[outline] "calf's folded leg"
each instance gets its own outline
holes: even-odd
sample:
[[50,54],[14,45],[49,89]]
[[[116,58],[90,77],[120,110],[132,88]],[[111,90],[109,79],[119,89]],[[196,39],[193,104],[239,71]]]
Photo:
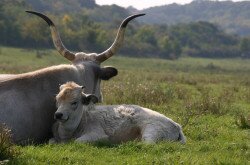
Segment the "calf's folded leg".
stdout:
[[83,142],[81,143],[89,142],[93,142],[100,141],[104,140],[104,141],[108,140],[108,137],[102,128],[102,127],[97,124],[92,124],[91,127],[90,126],[88,130],[85,130],[84,134],[83,134],[78,138],[75,140],[78,142]]
[[89,142],[104,141],[108,141],[108,136],[104,134],[102,135],[98,134],[98,135],[95,133],[88,133],[90,134],[85,134],[80,137],[76,139],[76,142],[86,143]]
[[142,135],[142,141],[146,143],[152,144],[156,143],[156,142],[158,139],[158,134],[156,129],[155,131],[155,126],[150,124],[147,124],[144,128],[141,133]]

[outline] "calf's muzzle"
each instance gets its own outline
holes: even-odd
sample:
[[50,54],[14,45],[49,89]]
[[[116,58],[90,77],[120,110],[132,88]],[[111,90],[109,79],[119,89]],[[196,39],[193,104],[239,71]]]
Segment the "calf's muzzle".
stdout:
[[62,119],[63,115],[64,114],[60,112],[56,112],[54,115],[54,119],[58,120]]

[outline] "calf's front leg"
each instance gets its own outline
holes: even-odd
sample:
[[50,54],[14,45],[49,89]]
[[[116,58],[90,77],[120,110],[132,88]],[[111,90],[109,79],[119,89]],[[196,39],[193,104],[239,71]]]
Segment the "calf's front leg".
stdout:
[[49,140],[49,144],[53,144],[57,143],[55,139],[56,138],[52,138],[50,139]]

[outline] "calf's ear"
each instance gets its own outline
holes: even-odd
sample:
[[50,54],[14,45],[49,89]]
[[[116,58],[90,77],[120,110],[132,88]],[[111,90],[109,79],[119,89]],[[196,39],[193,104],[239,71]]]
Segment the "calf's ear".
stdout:
[[61,91],[65,86],[65,84],[62,85],[58,84],[60,85],[59,90]]
[[94,103],[94,104],[98,102],[98,98],[94,95],[91,94],[87,95],[83,94],[82,98],[82,102],[85,106],[86,105],[90,104],[90,102]]
[[113,77],[117,75],[118,74],[118,70],[116,68],[112,67],[103,67],[102,69],[101,67],[99,74],[99,78],[103,80],[108,80]]

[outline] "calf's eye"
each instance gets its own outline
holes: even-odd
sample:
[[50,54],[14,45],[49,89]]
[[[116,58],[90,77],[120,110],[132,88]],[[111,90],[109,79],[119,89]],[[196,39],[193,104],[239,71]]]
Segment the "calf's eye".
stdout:
[[71,107],[75,110],[77,108],[78,104],[78,102],[74,101],[76,102],[72,102],[71,105]]

